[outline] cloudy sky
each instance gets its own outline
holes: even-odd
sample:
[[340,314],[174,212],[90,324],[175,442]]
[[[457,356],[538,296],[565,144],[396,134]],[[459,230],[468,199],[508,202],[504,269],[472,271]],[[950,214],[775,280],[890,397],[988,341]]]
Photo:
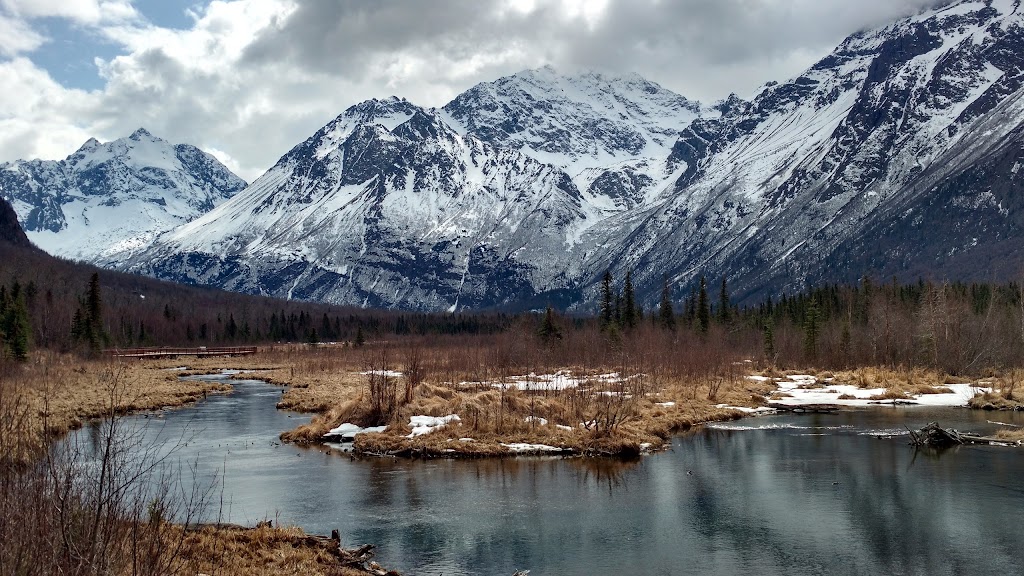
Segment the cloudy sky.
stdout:
[[128,135],[141,125],[169,141],[193,143],[213,153],[245,179],[253,180],[285,152],[356,101],[398,94],[420,105],[440,106],[475,83],[550,64],[564,73],[586,68],[615,73],[638,73],[688,97],[710,103],[733,92],[746,97],[764,82],[794,77],[856,30],[882,24],[940,0],[161,0],[0,0],[0,162],[20,158],[64,158],[92,136],[105,141]]

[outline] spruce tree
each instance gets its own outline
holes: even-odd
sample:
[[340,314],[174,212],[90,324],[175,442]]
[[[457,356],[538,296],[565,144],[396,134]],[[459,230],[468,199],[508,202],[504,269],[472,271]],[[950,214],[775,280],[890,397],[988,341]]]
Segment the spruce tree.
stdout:
[[637,323],[637,311],[634,287],[632,281],[632,276],[631,271],[627,271],[624,282],[622,312],[622,326],[628,329],[634,328]]
[[727,286],[727,279],[723,275],[719,298],[719,302],[718,319],[723,323],[728,323],[731,318],[731,309]]
[[560,340],[562,335],[555,322],[554,315],[554,311],[552,307],[548,305],[540,327],[538,331],[538,335],[542,341],[546,344],[550,343],[553,340]]
[[696,320],[697,314],[698,293],[696,287],[691,287],[690,294],[686,301],[685,320],[688,327],[692,327]]
[[30,323],[24,294],[18,291],[12,302],[8,305],[6,313],[7,317],[6,323],[6,342],[11,354],[16,360],[23,361],[28,359],[30,333]]
[[774,323],[770,318],[765,322],[763,338],[763,348],[764,354],[768,361],[773,362],[776,354],[774,336],[774,329],[773,327]]
[[87,298],[88,308],[88,317],[90,324],[90,328],[98,343],[105,339],[105,333],[103,328],[102,307],[102,299],[98,273],[93,273],[90,279]]
[[710,308],[709,304],[705,277],[702,275],[700,279],[699,291],[696,311],[699,328],[702,333],[707,333],[710,326]]
[[607,329],[611,324],[614,318],[614,306],[612,288],[612,276],[610,270],[605,272],[602,280],[600,308],[600,326],[602,330]]
[[357,330],[354,341],[354,347],[362,347],[365,343],[365,339],[361,325],[357,325]]
[[659,307],[659,320],[661,327],[665,329],[674,330],[676,325],[674,309],[671,300],[671,294],[667,277],[664,277],[663,282]]
[[850,322],[847,319],[843,324],[840,341],[840,352],[844,363],[848,366],[852,355],[852,338]]
[[816,302],[812,298],[806,310],[803,326],[804,330],[804,354],[810,360],[816,359],[817,353],[817,343],[820,330],[820,316]]

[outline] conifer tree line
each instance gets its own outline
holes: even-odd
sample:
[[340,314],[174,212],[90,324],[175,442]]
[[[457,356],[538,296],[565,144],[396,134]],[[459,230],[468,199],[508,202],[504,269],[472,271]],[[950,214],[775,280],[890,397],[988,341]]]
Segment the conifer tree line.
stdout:
[[[505,314],[432,314],[370,310],[305,302],[292,302],[175,284],[68,263],[47,256],[17,252],[12,259],[0,249],[0,361],[26,359],[32,348],[95,354],[106,348],[121,347],[169,346],[178,347],[265,344],[279,342],[319,342],[367,340],[408,335],[444,334],[448,335],[496,333],[506,329],[513,319]],[[30,260],[18,263],[16,257]]]
[[[1024,297],[1019,283],[917,282],[903,285],[896,280],[878,285],[867,276],[856,285],[829,284],[792,295],[783,294],[751,307],[737,307],[731,299],[726,278],[721,279],[717,301],[712,305],[706,277],[701,276],[681,303],[679,318],[668,279],[663,280],[658,312],[650,325],[671,333],[682,327],[705,337],[714,332],[730,335],[733,345],[745,347],[747,355],[783,365],[840,368],[875,365],[931,367],[954,375],[1024,365]],[[601,329],[628,329],[616,310],[617,294],[611,272],[604,274],[599,304]],[[750,347],[754,334],[760,334],[760,349]]]
[[356,344],[427,335],[443,335],[446,342],[490,336],[540,343],[550,357],[575,363],[582,342],[607,341],[620,351],[625,341],[644,342],[647,349],[682,355],[721,349],[722,354],[760,360],[783,367],[835,369],[871,365],[930,366],[955,375],[1024,364],[1024,301],[1019,283],[876,282],[867,278],[854,285],[831,284],[768,298],[755,305],[738,306],[731,297],[728,278],[697,277],[689,286],[676,286],[664,277],[654,309],[645,310],[637,293],[631,270],[616,278],[610,270],[601,275],[593,317],[582,312],[565,314],[548,307],[541,313],[508,314],[500,313],[433,314],[374,310],[272,299],[167,283],[20,253],[11,258],[0,249],[0,362],[24,360],[33,348],[94,353],[107,347],[244,345],[283,342],[346,342]]
[[14,281],[9,285],[0,285],[0,360],[7,358],[22,361],[26,360],[28,356],[31,334],[31,329],[28,311],[28,301],[35,301],[36,291],[35,285],[31,283],[23,288],[19,282]]

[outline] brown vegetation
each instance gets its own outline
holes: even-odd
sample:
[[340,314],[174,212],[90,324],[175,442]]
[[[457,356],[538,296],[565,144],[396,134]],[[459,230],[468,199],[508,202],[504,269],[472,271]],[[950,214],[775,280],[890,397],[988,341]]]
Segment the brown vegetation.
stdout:
[[1020,429],[1014,429],[1012,430],[1001,430],[997,432],[995,436],[997,439],[1009,442],[1024,443],[1024,430]]
[[0,407],[8,415],[10,409],[21,415],[15,431],[4,435],[0,442],[14,442],[19,448],[3,446],[5,455],[17,454],[20,459],[28,458],[45,446],[49,438],[79,427],[87,420],[121,414],[185,405],[212,393],[221,393],[231,388],[224,383],[203,381],[179,381],[177,372],[139,362],[102,359],[88,360],[69,354],[39,351],[33,353],[29,362],[12,365],[5,377],[0,378],[0,396],[5,404]]
[[[164,363],[101,361],[86,361],[65,355],[36,352],[29,363],[19,364],[0,378],[0,574],[148,574],[310,574],[337,575],[386,573],[367,564],[371,555],[341,550],[336,543],[302,534],[300,530],[263,528],[251,530],[195,524],[212,513],[210,493],[181,493],[178,477],[184,471],[169,467],[153,449],[138,445],[138,432],[120,425],[119,413],[177,406],[229,388],[220,382],[178,381],[178,372]],[[54,437],[95,418],[89,440],[97,445],[82,446],[72,442],[49,444]]]
[[[683,336],[667,341],[653,327],[640,327],[631,333],[632,340],[614,342],[597,332],[570,332],[553,346],[537,339],[510,334],[477,338],[407,339],[369,345],[363,349],[340,347],[301,352],[279,351],[294,363],[288,374],[276,372],[273,381],[294,383],[278,406],[319,411],[311,423],[281,435],[287,441],[318,442],[328,430],[346,421],[362,426],[389,425],[386,433],[358,435],[354,446],[358,452],[450,457],[507,455],[511,451],[501,444],[532,444],[561,448],[567,453],[629,455],[661,446],[673,433],[703,422],[736,418],[742,413],[717,405],[762,406],[772,385],[745,379],[750,366],[724,351],[728,332],[705,338]],[[519,390],[513,378],[561,371],[582,383],[564,390],[547,389]],[[462,420],[426,435],[406,439],[411,416],[441,417],[456,414]],[[321,372],[309,366],[330,366],[331,372]],[[609,372],[624,375],[619,379],[601,377]],[[534,377],[534,387],[541,388],[540,377]],[[412,366],[415,378],[407,377]]]
[[382,570],[369,560],[372,556],[371,547],[366,546],[351,550],[342,549],[336,541],[323,537],[310,536],[297,528],[280,528],[264,525],[253,528],[205,525],[183,531],[182,562],[186,568],[182,573],[216,576],[276,576],[280,575],[325,576],[363,576],[369,574],[397,574]]

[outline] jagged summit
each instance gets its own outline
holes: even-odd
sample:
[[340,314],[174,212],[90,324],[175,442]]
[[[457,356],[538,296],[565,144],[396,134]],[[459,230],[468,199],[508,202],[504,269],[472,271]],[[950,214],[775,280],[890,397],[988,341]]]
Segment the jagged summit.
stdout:
[[90,137],[85,143],[84,142],[74,154],[84,154],[93,151],[101,145],[97,139]]
[[595,283],[605,269],[633,270],[640,297],[655,300],[663,277],[683,286],[701,274],[728,277],[739,298],[801,289],[808,281],[850,279],[866,274],[996,275],[991,254],[1007,267],[1024,264],[1016,246],[1024,235],[1024,145],[1024,38],[1019,7],[1012,0],[958,1],[849,38],[832,53],[790,81],[768,83],[748,102],[734,95],[705,107],[637,76],[584,72],[566,76],[547,66],[476,85],[437,111],[393,97],[354,105],[281,158],[275,167],[240,195],[164,237],[133,261],[133,269],[164,277],[280,296],[367,305],[440,310],[497,306],[527,307],[540,301],[582,307],[593,300]]
[[110,262],[148,244],[157,234],[195,218],[244,188],[245,183],[214,158],[191,145],[173,145],[140,128],[128,137],[104,143],[91,138],[65,160],[57,161],[34,160],[0,164],[0,195],[12,203],[22,225],[32,241],[51,254],[100,263]]
[[660,153],[660,148],[669,147],[674,136],[700,113],[699,105],[635,74],[623,77],[612,76],[597,72],[585,72],[574,75],[561,75],[549,66],[525,71],[495,81],[478,84],[444,106],[444,110],[467,131],[494,145],[517,148],[538,159],[558,164],[574,173],[621,158]]
[[[830,54],[791,80],[767,83],[748,101],[734,95],[705,107],[637,76],[587,72],[564,75],[547,66],[476,85],[440,109],[425,108],[395,96],[353,105],[280,158],[276,165],[241,193],[132,253],[123,266],[159,277],[263,294],[362,305],[436,310],[554,305],[585,308],[595,301],[598,278],[610,267],[619,279],[630,269],[641,301],[656,302],[663,277],[685,291],[698,276],[727,277],[738,301],[800,290],[810,282],[851,280],[860,277],[1001,278],[1024,268],[1024,115],[1024,31],[1020,4],[1013,0],[960,0],[848,38]],[[93,144],[63,164],[33,168],[51,175],[74,169],[91,176],[122,173],[120,166],[140,166],[143,158],[169,158],[165,144],[141,136],[103,145]],[[72,201],[116,205],[147,187],[160,171],[140,170],[100,188],[78,183]],[[36,223],[44,223],[68,204],[37,201]],[[5,177],[28,170],[23,163],[5,167]]]

